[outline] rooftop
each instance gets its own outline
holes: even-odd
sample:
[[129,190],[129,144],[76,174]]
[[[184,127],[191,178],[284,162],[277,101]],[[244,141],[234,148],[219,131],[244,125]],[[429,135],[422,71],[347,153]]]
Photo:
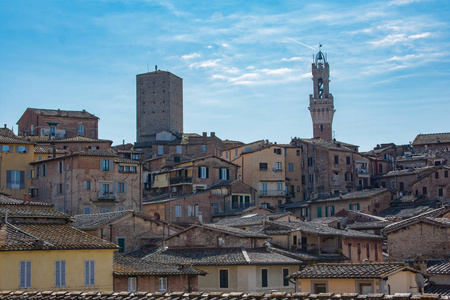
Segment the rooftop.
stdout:
[[445,133],[441,133],[423,134],[418,134],[412,143],[413,146],[419,146],[431,144],[448,143],[450,143],[450,133],[449,132]]
[[99,118],[85,110],[79,111],[74,111],[55,109],[45,109],[29,108],[26,110],[31,110],[38,114],[42,116],[63,117],[77,118],[92,119],[99,119]]
[[78,229],[86,231],[90,230],[94,230],[98,228],[102,227],[131,213],[133,211],[123,210],[125,211],[110,212],[106,213],[90,214],[77,215],[73,217],[74,221],[72,226]]

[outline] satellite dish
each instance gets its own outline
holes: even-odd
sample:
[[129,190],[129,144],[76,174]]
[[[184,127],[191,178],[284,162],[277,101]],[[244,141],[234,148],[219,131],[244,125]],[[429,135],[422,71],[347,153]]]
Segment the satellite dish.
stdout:
[[159,213],[157,212],[154,213],[154,217],[155,217],[157,221],[159,221],[161,217]]
[[417,287],[422,288],[424,287],[425,281],[424,277],[421,273],[417,273],[415,276],[416,284],[417,282]]

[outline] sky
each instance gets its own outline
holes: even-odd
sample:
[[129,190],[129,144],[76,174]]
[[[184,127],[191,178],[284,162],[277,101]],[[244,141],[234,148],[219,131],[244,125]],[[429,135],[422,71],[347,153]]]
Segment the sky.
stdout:
[[184,133],[215,132],[219,138],[237,140],[247,143],[263,139],[279,143],[289,143],[292,137],[312,138],[312,123],[308,108],[312,88],[311,63],[320,43],[330,65],[330,91],[333,95],[336,112],[333,123],[334,137],[338,140],[360,146],[360,150],[366,151],[382,143],[406,144],[414,140],[417,134],[449,132],[450,98],[450,1],[446,0],[340,0],[332,1],[194,0],[190,1],[156,0],[26,0],[0,0],[0,122],[17,131],[17,122],[27,107],[69,110],[85,110],[99,117],[99,138],[112,140],[114,144],[136,142],[136,75],[155,70],[155,66],[183,78],[184,102]]

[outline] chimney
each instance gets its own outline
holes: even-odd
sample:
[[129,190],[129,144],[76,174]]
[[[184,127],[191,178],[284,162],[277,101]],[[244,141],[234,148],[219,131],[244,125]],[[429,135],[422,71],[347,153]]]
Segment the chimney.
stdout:
[[4,124],[4,128],[7,128],[7,124]]
[[26,203],[27,201],[27,197],[28,197],[27,193],[23,193],[23,203]]
[[28,201],[30,204],[31,200],[31,194],[30,193],[26,194],[28,195]]
[[211,132],[210,136],[213,137],[215,137],[215,132]]
[[203,132],[203,137],[207,137],[207,132]]

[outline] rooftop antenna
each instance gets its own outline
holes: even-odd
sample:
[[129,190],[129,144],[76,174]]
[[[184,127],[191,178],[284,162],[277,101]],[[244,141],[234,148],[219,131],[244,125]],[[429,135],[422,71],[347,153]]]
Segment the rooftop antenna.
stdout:
[[149,66],[147,61],[147,67],[149,73]]
[[155,73],[157,70],[157,65],[155,65]]

